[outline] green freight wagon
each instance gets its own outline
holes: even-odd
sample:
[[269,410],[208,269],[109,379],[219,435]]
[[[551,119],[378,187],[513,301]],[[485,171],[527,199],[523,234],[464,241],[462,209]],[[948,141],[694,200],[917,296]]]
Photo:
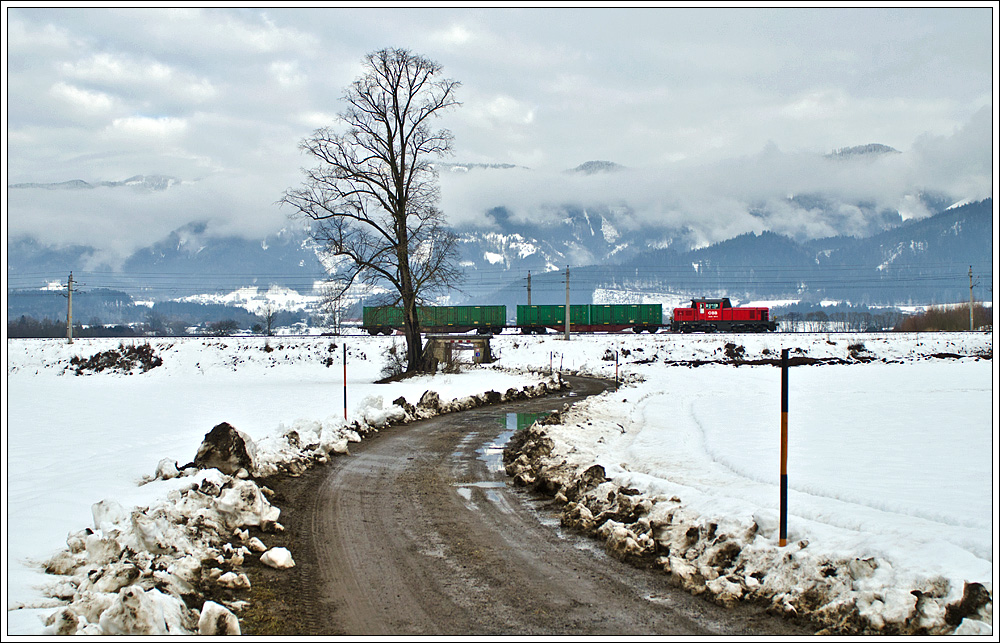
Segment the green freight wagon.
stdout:
[[393,333],[397,329],[402,329],[403,325],[403,320],[402,309],[397,307],[385,306],[369,307],[363,307],[362,329],[366,331],[371,335],[385,334],[388,335]]
[[[548,328],[564,332],[566,318],[564,305],[517,305],[517,312],[516,325],[523,334],[544,334]],[[589,305],[570,305],[570,320],[571,332],[589,324]]]
[[[662,318],[662,306],[658,304],[626,304],[598,305],[570,305],[570,332],[619,332],[625,330],[655,332],[664,325]],[[523,334],[545,333],[547,329],[553,329],[559,332],[565,332],[565,305],[526,306],[518,305],[516,325]]]
[[506,306],[463,306],[419,307],[418,314],[422,332],[446,333],[453,332],[459,333],[474,330],[481,334],[494,333],[500,333],[506,327]]
[[[502,332],[506,325],[506,306],[418,306],[418,318],[421,332],[446,333],[461,333],[475,330],[481,334]],[[364,307],[362,329],[372,335],[389,334],[403,329],[403,318],[402,309],[398,307]]]
[[631,329],[636,333],[645,332],[655,332],[663,325],[662,304],[591,304],[590,309],[590,322],[591,330],[610,330],[617,331]]

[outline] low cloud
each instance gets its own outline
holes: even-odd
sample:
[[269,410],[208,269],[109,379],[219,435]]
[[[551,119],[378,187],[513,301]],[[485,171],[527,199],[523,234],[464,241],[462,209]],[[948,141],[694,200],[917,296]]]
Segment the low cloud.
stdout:
[[[467,172],[441,172],[443,208],[452,225],[491,227],[492,221],[484,215],[493,207],[506,207],[514,222],[555,222],[567,207],[602,207],[629,214],[619,223],[636,228],[690,228],[704,244],[720,241],[742,233],[767,229],[799,238],[814,238],[842,234],[862,234],[871,227],[871,211],[900,211],[904,218],[920,218],[932,214],[918,198],[921,193],[949,195],[956,200],[988,198],[992,193],[990,109],[986,107],[950,136],[923,136],[906,152],[868,157],[835,159],[812,153],[783,151],[771,144],[755,155],[711,163],[676,163],[654,168],[635,168],[595,175],[525,169],[472,169]],[[813,197],[826,197],[834,209],[815,207]],[[810,197],[804,203],[794,197]]]
[[[990,111],[985,109],[950,136],[923,136],[907,151],[868,158],[832,159],[816,154],[782,151],[772,144],[755,155],[711,163],[676,163],[654,168],[634,168],[595,174],[512,168],[473,168],[466,171],[441,170],[442,208],[451,226],[489,228],[495,225],[487,213],[498,206],[508,209],[512,223],[557,223],[567,207],[607,209],[620,230],[649,230],[651,243],[659,239],[657,231],[688,229],[687,236],[696,245],[705,245],[748,232],[770,230],[802,239],[870,231],[872,211],[899,211],[904,218],[919,218],[933,214],[918,197],[922,192],[948,195],[955,199],[983,199],[992,195]],[[302,178],[290,160],[280,175],[263,158],[256,168],[220,170],[156,193],[120,187],[85,190],[8,189],[8,236],[30,234],[47,243],[91,245],[101,250],[101,257],[113,263],[159,240],[192,221],[206,222],[208,235],[259,238],[292,224],[287,213],[275,204],[286,189],[297,186]],[[150,119],[120,123],[151,136],[168,134],[184,124]],[[817,207],[812,200],[792,197],[829,197],[828,207]],[[85,177],[89,180],[122,180],[128,176]],[[181,167],[192,167],[192,159],[182,159]],[[116,163],[127,168],[127,156]]]
[[[97,249],[96,260],[116,267],[133,252],[163,240],[171,233],[192,222],[204,222],[207,236],[235,236],[249,238],[262,238],[292,224],[287,215],[276,204],[287,185],[279,184],[281,177],[254,176],[221,173],[196,181],[188,181],[157,191],[126,186],[70,189],[11,188],[7,190],[9,210],[18,214],[9,218],[7,228],[8,239],[26,235],[55,246],[84,245]],[[111,177],[120,180],[128,177]]]

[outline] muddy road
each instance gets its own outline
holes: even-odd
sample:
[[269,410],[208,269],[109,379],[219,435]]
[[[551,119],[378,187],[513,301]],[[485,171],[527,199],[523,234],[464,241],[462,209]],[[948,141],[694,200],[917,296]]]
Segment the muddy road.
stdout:
[[268,480],[285,532],[267,535],[268,546],[288,546],[297,564],[293,569],[276,571],[257,564],[247,570],[252,582],[250,609],[240,616],[244,634],[313,635],[802,635],[813,633],[750,604],[727,610],[671,586],[662,571],[638,569],[605,555],[598,541],[564,532],[559,526],[557,508],[534,494],[508,485],[502,462],[502,446],[516,428],[582,397],[604,391],[606,383],[573,377],[571,389],[558,396],[476,409],[385,430],[351,447],[351,454],[299,476]]

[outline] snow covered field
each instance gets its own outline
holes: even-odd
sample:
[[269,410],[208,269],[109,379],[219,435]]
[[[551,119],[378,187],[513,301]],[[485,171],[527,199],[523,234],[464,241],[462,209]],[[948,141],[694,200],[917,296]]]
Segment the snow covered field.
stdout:
[[[377,386],[388,338],[348,337],[348,422],[383,419],[399,410],[390,402],[403,395],[413,405],[427,389],[437,391],[443,400],[537,384],[548,367],[614,378],[616,351],[623,388],[585,402],[551,429],[565,458],[580,464],[601,463],[615,483],[680,501],[683,511],[737,530],[752,521],[760,530],[755,551],[761,561],[777,552],[779,371],[774,366],[706,364],[736,354],[746,361],[776,358],[785,347],[795,355],[834,361],[790,370],[789,543],[814,560],[839,558],[886,561],[838,598],[863,603],[866,615],[891,621],[914,607],[913,588],[937,599],[921,603],[922,616],[930,626],[944,621],[944,605],[960,600],[966,581],[993,588],[994,460],[993,364],[991,335],[961,333],[909,335],[627,336],[523,337],[509,334],[494,339],[495,366]],[[119,340],[7,340],[6,520],[6,635],[43,633],[43,619],[63,604],[45,588],[56,581],[37,566],[67,547],[67,536],[96,525],[93,504],[110,498],[124,507],[146,507],[191,487],[190,476],[138,484],[152,477],[162,459],[191,462],[206,432],[226,421],[255,440],[264,457],[278,457],[274,439],[292,429],[330,444],[355,439],[345,421],[341,338],[279,338],[263,339],[157,339],[150,342],[164,363],[144,373],[104,372],[79,376],[67,369],[72,355],[87,357],[119,346]],[[992,604],[987,615],[964,620],[961,633],[992,632]],[[780,575],[789,594],[811,580],[790,568]]]

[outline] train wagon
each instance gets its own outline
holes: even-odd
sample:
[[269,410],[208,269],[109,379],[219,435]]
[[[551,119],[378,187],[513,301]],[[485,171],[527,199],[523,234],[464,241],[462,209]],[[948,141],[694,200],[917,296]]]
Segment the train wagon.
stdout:
[[[606,305],[591,304],[587,305],[570,305],[570,332],[619,332],[625,330],[636,332],[656,332],[662,325],[662,306],[658,304],[610,304]],[[565,333],[565,305],[518,305],[516,323],[522,334],[541,334],[550,329]]]
[[769,320],[769,309],[765,307],[733,307],[728,297],[715,299],[692,299],[690,307],[674,309],[670,329],[675,332],[767,332],[776,330],[776,322]]
[[[516,324],[522,334],[545,334],[550,327],[562,332],[565,328],[565,305],[517,305]],[[571,330],[578,330],[581,325],[589,324],[589,305],[570,305],[570,320]]]
[[[506,306],[418,306],[418,318],[421,332],[444,333],[462,333],[474,330],[481,334],[500,333],[506,327]],[[389,334],[404,329],[402,307],[380,306],[371,307],[365,306],[363,310],[362,329],[372,335]]]
[[590,326],[602,328],[613,327],[618,330],[622,330],[630,328],[635,332],[655,332],[663,325],[662,304],[619,304],[607,305],[591,304],[590,309]]

